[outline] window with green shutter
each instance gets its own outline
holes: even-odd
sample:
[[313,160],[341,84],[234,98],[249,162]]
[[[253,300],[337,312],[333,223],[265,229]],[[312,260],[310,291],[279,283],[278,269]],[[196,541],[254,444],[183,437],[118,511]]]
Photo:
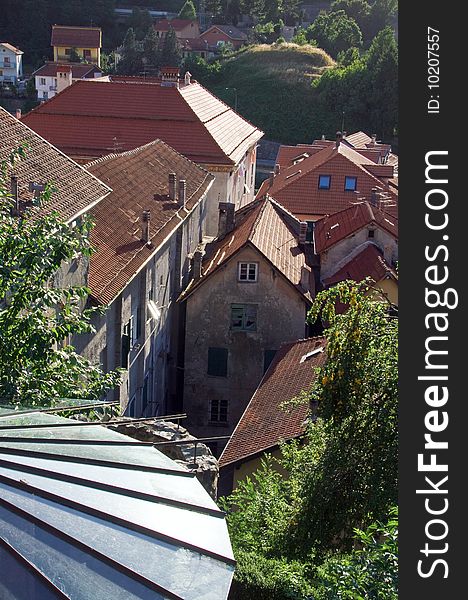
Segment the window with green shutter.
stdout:
[[257,327],[257,305],[249,304],[231,304],[231,329],[234,331],[256,331]]
[[223,377],[227,377],[228,350],[226,348],[208,347],[208,365],[207,374],[213,376]]

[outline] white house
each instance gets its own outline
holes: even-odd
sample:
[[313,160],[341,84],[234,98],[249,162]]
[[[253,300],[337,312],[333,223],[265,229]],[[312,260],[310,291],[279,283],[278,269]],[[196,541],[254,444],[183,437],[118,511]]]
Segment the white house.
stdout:
[[68,63],[48,62],[34,72],[32,76],[35,78],[35,85],[39,100],[47,100],[51,98],[73,82],[79,79],[90,79],[102,76],[102,71],[95,64],[81,63]]
[[22,58],[23,52],[17,48],[6,42],[0,42],[0,82],[7,83],[12,83],[16,84],[23,74],[22,65]]

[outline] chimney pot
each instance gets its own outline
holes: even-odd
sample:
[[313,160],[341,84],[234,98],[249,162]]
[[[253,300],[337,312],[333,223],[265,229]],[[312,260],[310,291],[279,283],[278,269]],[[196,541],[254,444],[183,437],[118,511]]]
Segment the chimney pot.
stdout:
[[343,135],[341,131],[337,131],[336,134],[336,145],[337,149],[339,147],[343,137]]
[[191,81],[191,78],[192,74],[188,71],[187,70],[184,77],[185,85],[190,85]]
[[169,175],[168,179],[169,183],[169,199],[172,200],[176,200],[176,174],[172,171]]
[[379,202],[380,196],[378,188],[372,188],[371,193],[371,205],[377,207]]
[[275,164],[274,174],[277,175],[280,173],[280,166],[279,164]]
[[235,204],[228,202],[219,202],[219,211],[218,234],[218,239],[222,239],[235,228]]
[[186,180],[179,180],[179,182],[178,203],[180,207],[184,207],[186,202]]
[[196,280],[199,279],[202,275],[202,258],[203,254],[201,250],[197,250],[193,253],[192,262],[192,279]]
[[275,173],[272,171],[271,173],[270,171],[269,180],[269,187],[272,187],[274,180]]
[[17,108],[16,111],[16,119],[21,119],[22,113],[22,112],[21,108]]
[[304,243],[306,242],[307,233],[308,225],[307,227],[307,222],[303,221],[301,223],[300,221],[299,236],[299,243],[303,244]]

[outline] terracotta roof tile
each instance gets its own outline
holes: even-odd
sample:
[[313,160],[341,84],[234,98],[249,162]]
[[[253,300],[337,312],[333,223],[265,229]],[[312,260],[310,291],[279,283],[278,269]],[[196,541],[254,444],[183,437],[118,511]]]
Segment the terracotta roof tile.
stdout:
[[31,201],[32,195],[28,190],[30,181],[42,184],[51,182],[56,190],[51,197],[50,203],[43,208],[44,212],[57,211],[62,219],[69,222],[97,203],[110,193],[111,189],[25,125],[0,107],[0,161],[6,160],[14,148],[18,148],[25,141],[29,147],[26,154],[26,158],[15,165],[15,169],[18,179],[20,198]]
[[353,280],[359,282],[369,277],[377,283],[387,276],[393,276],[396,280],[396,275],[393,269],[390,268],[385,261],[379,249],[374,244],[370,244],[354,257],[332,276],[323,281],[324,285],[328,287],[347,279]]
[[201,34],[201,37],[209,32],[213,29],[217,29],[223,32],[229,37],[234,40],[241,41],[245,41],[248,37],[246,34],[236,27],[231,25],[212,25],[211,27]]
[[314,240],[315,250],[318,255],[345,238],[366,226],[370,224],[376,224],[398,239],[398,219],[371,205],[367,202],[363,202],[355,205],[326,217],[316,222],[314,230]]
[[73,78],[78,79],[88,77],[93,78],[95,73],[102,73],[101,69],[94,64],[78,63],[67,63],[69,64],[54,62],[47,62],[33,73],[32,76],[52,77],[56,77],[58,69],[71,68]]
[[189,19],[180,19],[176,18],[170,20],[166,19],[162,19],[156,22],[154,26],[155,30],[160,31],[167,32],[171,27],[175,31],[181,31],[186,27],[192,24],[197,22]]
[[[108,304],[119,294],[155,252],[161,244],[175,229],[206,193],[214,178],[211,174],[178,153],[159,139],[140,148],[121,154],[111,155],[88,164],[87,169],[112,187],[113,192],[91,212],[96,224],[91,234],[91,240],[97,251],[90,259],[89,284],[93,297],[103,304]],[[175,172],[178,179],[185,179],[187,183],[186,209],[179,207],[176,201],[168,200],[168,177],[170,172]],[[141,217],[144,210],[150,210],[150,240],[153,247],[148,247],[141,239]]]
[[62,92],[25,115],[24,122],[40,133],[68,154],[75,156],[100,157],[112,152],[126,151],[138,147],[156,139],[161,139],[193,161],[208,164],[235,164],[255,142],[264,134],[241,117],[197,83],[179,87],[164,87],[157,83],[101,82],[79,80]]
[[[325,338],[311,338],[282,345],[264,376],[233,433],[219,460],[221,468],[231,463],[235,463],[262,452],[274,449],[283,440],[289,440],[302,434],[310,408],[304,404],[291,409],[282,409],[281,404],[298,396],[301,391],[310,389],[316,376],[315,368],[323,365],[326,359]],[[304,359],[307,354],[315,351],[313,355]]]
[[[378,166],[358,152],[341,143],[337,148],[335,144],[324,147],[298,163],[281,170],[274,178],[271,187],[268,180],[264,181],[257,194],[258,199],[268,194],[289,211],[302,219],[308,216],[314,220],[323,215],[329,215],[344,209],[359,200],[370,200],[372,189],[377,187],[383,189],[388,195],[390,200],[387,204],[387,211],[393,215],[397,214],[397,196],[392,189],[385,189],[385,183],[371,173],[368,167],[374,168]],[[357,178],[357,192],[345,191],[345,178],[348,176]],[[318,189],[319,175],[331,175],[331,182],[330,189]],[[298,147],[298,156],[303,147]]]
[[301,278],[301,268],[310,261],[304,249],[298,242],[298,231],[299,223],[293,216],[288,214],[272,200],[261,200],[250,204],[236,212],[236,227],[222,239],[216,240],[207,246],[202,266],[202,277],[196,281],[192,280],[180,299],[185,299],[215,271],[228,261],[243,247],[249,243],[265,256],[277,270],[310,301],[312,289],[305,290],[300,284]]
[[77,27],[69,26],[53,25],[52,28],[51,45],[55,47],[61,47],[92,48],[101,48],[101,28],[91,27]]
[[345,136],[346,141],[352,145],[353,147],[362,148],[366,147],[366,145],[372,142],[372,138],[363,131],[359,131],[349,135]]

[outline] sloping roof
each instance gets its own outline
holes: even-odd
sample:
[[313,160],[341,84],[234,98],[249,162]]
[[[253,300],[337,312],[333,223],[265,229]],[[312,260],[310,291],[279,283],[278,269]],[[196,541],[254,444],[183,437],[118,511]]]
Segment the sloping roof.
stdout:
[[174,31],[180,31],[184,29],[184,28],[188,26],[197,24],[198,25],[196,20],[186,19],[180,19],[177,18],[169,20],[167,19],[162,19],[156,22],[154,25],[155,30],[160,31],[169,31],[170,28],[174,29]]
[[178,87],[144,82],[95,82],[91,80],[79,80],[23,117],[24,122],[70,155],[96,158],[113,152],[133,149],[156,139],[161,139],[194,162],[209,164],[235,165],[247,151],[264,134],[196,82]]
[[[283,169],[274,177],[272,186],[268,180],[264,181],[257,194],[258,199],[268,194],[289,211],[296,215],[310,215],[311,219],[316,219],[323,215],[329,215],[349,207],[355,200],[370,200],[372,188],[384,188],[385,184],[377,177],[370,172],[367,167],[376,167],[375,163],[356,151],[341,143],[338,147],[334,144],[325,147],[305,158],[299,162]],[[346,176],[357,177],[357,193],[345,191],[345,180]],[[331,175],[331,189],[318,189],[319,175]],[[391,190],[386,190],[393,204],[397,202],[397,195]],[[387,210],[391,214],[397,214],[396,206],[389,206]]]
[[224,516],[191,471],[184,468],[150,445],[134,440],[96,424],[91,425],[42,413],[20,414],[0,417],[0,557],[2,568],[0,597],[44,598],[147,599],[226,600],[234,570],[234,559]]
[[377,283],[385,277],[389,276],[397,279],[395,271],[386,263],[379,249],[373,244],[369,244],[333,275],[323,281],[324,285],[328,287],[347,279],[353,280],[359,282],[369,277]]
[[298,242],[298,229],[299,223],[293,216],[288,214],[270,199],[253,202],[236,212],[236,221],[235,228],[222,239],[216,240],[207,246],[202,265],[202,277],[197,280],[192,280],[180,298],[185,299],[213,273],[230,259],[243,247],[248,244],[254,247],[302,294],[309,300],[311,299],[310,290],[306,290],[300,285],[301,277],[301,268],[310,261],[305,249]]
[[57,77],[57,71],[66,67],[71,69],[72,74],[72,78],[77,79],[88,77],[94,77],[94,73],[102,73],[101,69],[94,64],[78,63],[71,63],[47,62],[33,73],[32,76],[51,77]]
[[[111,303],[140,270],[170,234],[181,224],[182,220],[207,192],[214,178],[211,174],[179,154],[162,141],[157,140],[135,150],[103,158],[87,165],[88,170],[112,187],[113,192],[91,212],[96,224],[91,233],[91,241],[97,252],[90,258],[89,285],[93,297],[103,304]],[[179,207],[177,202],[168,198],[168,177],[170,172],[175,172],[178,180],[186,179],[186,208]],[[144,210],[151,210],[150,239],[152,246],[148,247],[141,239],[141,218]]]
[[[325,346],[325,338],[320,337],[301,340],[282,345],[278,351],[243,414],[219,460],[220,468],[232,463],[242,461],[249,457],[275,448],[283,440],[289,440],[304,433],[304,424],[309,412],[309,405],[302,404],[292,409],[282,409],[281,404],[295,398],[302,392],[310,389],[316,376],[315,368],[323,365],[326,359]],[[312,356],[305,358],[307,354],[316,351]]]
[[346,135],[345,139],[349,143],[354,147],[360,148],[364,148],[368,144],[372,142],[372,137],[362,131],[359,131],[352,134]]
[[332,215],[324,218],[316,222],[314,230],[314,237],[315,251],[319,254],[323,252],[340,241],[359,230],[368,225],[373,224],[377,225],[398,239],[398,219],[371,205],[367,201],[350,207]]
[[33,182],[43,184],[51,182],[56,191],[52,194],[50,202],[44,207],[43,212],[57,211],[63,220],[70,221],[91,208],[111,192],[110,188],[29,128],[0,107],[0,161],[6,160],[13,149],[18,148],[22,143],[27,143],[28,148],[25,159],[18,162],[13,169],[18,178],[19,198],[28,201],[32,199],[32,194],[29,190],[29,182]]
[[101,48],[101,28],[95,27],[78,27],[72,26],[52,25],[51,46],[58,47],[97,48]]
[[0,42],[0,45],[5,47],[7,49],[18,55],[20,55],[24,54],[24,52],[12,45],[7,42]]
[[214,29],[218,29],[224,33],[229,37],[234,40],[239,41],[243,41],[247,40],[248,36],[238,28],[232,25],[219,25],[215,24],[208,28],[206,31],[202,33],[200,37],[202,37],[209,32]]

